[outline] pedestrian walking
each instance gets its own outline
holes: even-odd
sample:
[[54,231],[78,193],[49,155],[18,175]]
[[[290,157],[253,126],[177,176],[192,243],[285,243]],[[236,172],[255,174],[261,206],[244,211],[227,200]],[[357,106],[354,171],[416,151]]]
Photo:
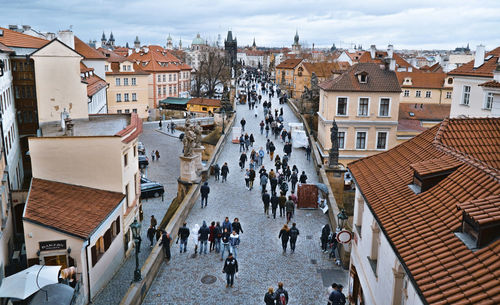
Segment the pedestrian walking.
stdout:
[[278,288],[275,293],[276,295],[276,305],[284,305],[288,304],[289,298],[288,291],[283,288],[284,284],[281,282],[278,283]]
[[245,131],[245,127],[246,121],[243,117],[240,122],[242,129],[242,131]]
[[196,223],[192,229],[191,228],[191,233],[190,235],[192,239],[193,244],[195,245],[194,252],[195,256],[197,254],[199,239],[199,232],[200,226],[197,224]]
[[231,252],[230,252],[234,257],[236,260],[237,256],[237,250],[240,243],[239,233],[238,235],[234,229],[233,229],[232,233],[229,237],[229,241],[231,249]]
[[155,217],[153,216],[155,215],[151,215],[150,224],[152,227],[156,229],[157,223],[157,221]]
[[201,201],[201,208],[203,208],[203,203],[205,203],[205,208],[207,205],[208,199],[208,195],[210,192],[210,187],[208,186],[208,182],[204,182],[204,184],[200,187]]
[[198,237],[200,245],[199,253],[202,254],[202,253],[207,254],[207,243],[209,238],[210,232],[210,230],[206,223],[206,221],[203,221],[202,225],[198,231]]
[[243,133],[239,138],[239,151],[241,152],[246,150],[245,145],[245,141]]
[[278,207],[279,203],[279,197],[274,193],[273,195],[272,193],[271,200],[270,198],[272,212],[273,218],[274,220],[276,217],[276,211]]
[[223,232],[226,228],[228,232],[229,233],[233,231],[232,226],[231,222],[230,222],[228,217],[225,217],[225,219],[223,223],[222,222],[222,226]]
[[279,155],[276,155],[275,162],[276,172],[280,172],[279,171],[281,168],[281,164],[282,166],[281,160]]
[[244,177],[245,181],[246,189],[249,190],[249,173],[250,173],[249,169],[246,169],[245,175]]
[[155,153],[157,161],[159,161],[160,157],[160,154],[158,150],[157,149]]
[[251,146],[252,148],[255,141],[253,134],[254,133],[250,134],[249,140],[250,144],[250,148]]
[[266,138],[268,138],[269,134],[269,130],[270,130],[269,124],[266,124],[265,129],[266,134]]
[[241,171],[245,168],[245,164],[248,158],[245,151],[243,151],[240,156],[239,160],[239,164]]
[[293,171],[290,177],[291,186],[291,190],[293,194],[294,193],[296,184],[297,184],[298,180],[297,172]]
[[162,127],[162,120],[160,120],[159,123],[159,128],[161,131]]
[[227,280],[226,288],[231,287],[233,287],[235,274],[238,272],[238,264],[236,259],[230,252],[229,255],[224,264],[223,271],[226,275],[226,282]]
[[229,172],[229,168],[228,167],[227,162],[225,162],[221,169],[222,181],[222,182],[226,181],[227,183],[227,176]]
[[267,190],[264,190],[262,196],[262,200],[264,207],[264,212],[267,216],[269,219],[269,207],[271,199],[271,198]]
[[270,143],[271,143],[269,139],[267,139],[266,144],[266,153],[269,154],[270,152]]
[[285,202],[285,206],[287,219],[287,225],[293,216],[295,207],[293,202],[291,196],[288,196],[288,200]]
[[311,147],[308,143],[308,146],[306,148],[306,160],[309,161],[311,160]]
[[209,250],[209,252],[213,252],[211,251],[215,250],[215,244],[216,230],[215,221],[212,221],[210,226],[209,227],[209,239],[208,239],[210,243]]
[[249,171],[249,190],[252,190],[253,188],[254,181],[256,176],[255,170],[252,167]]
[[321,246],[324,253],[327,253],[328,251],[327,247],[328,243],[328,239],[330,235],[330,225],[328,224],[326,224],[322,229],[320,240],[321,240]]
[[216,163],[213,168],[214,170],[215,181],[219,181],[220,173],[220,168],[218,164]]
[[274,155],[274,151],[275,153],[276,148],[273,142],[270,142],[270,148],[269,146],[270,155],[270,159],[272,162]]
[[280,217],[283,217],[285,214],[285,209],[286,197],[284,193],[282,192],[281,192],[279,197],[278,200],[280,211]]
[[155,155],[156,157],[155,152],[153,149],[151,152],[151,158],[154,163],[155,160]]
[[165,258],[169,261],[171,257],[170,246],[172,239],[170,235],[165,230],[162,235],[161,240],[159,246],[162,246]]
[[190,231],[188,227],[186,222],[184,222],[182,227],[179,228],[177,236],[176,245],[179,241],[179,238],[181,242],[180,245],[180,253],[185,252],[186,252],[187,248],[187,244],[189,235],[190,235]]
[[346,304],[346,300],[345,296],[342,292],[343,287],[341,284],[337,284],[333,283],[332,286],[333,290],[329,296],[328,300],[328,304],[335,305],[344,305]]
[[265,155],[265,153],[262,147],[261,146],[258,152],[259,161],[259,165],[263,165],[263,159]]
[[268,175],[264,174],[261,174],[260,179],[261,191],[262,195],[266,189],[268,180]]
[[289,229],[287,225],[288,224],[284,224],[283,228],[280,230],[278,238],[280,238],[282,242],[283,253],[286,253],[287,246],[289,239]]
[[306,174],[305,175],[305,171],[302,171],[302,173],[299,179],[299,180],[301,184],[305,184],[307,182],[307,178],[308,178]]
[[224,228],[223,231],[221,239],[222,244],[221,255],[221,261],[224,260],[224,254],[226,251],[227,249],[228,254],[231,255],[230,248],[230,241],[229,239],[230,235],[227,228]]
[[267,290],[269,291],[265,293],[264,299],[265,305],[275,305],[276,295],[275,297],[274,289],[275,288],[271,287]]
[[154,227],[151,224],[147,231],[147,237],[150,241],[150,248],[152,248],[153,247],[154,239],[156,231]]
[[292,227],[291,227],[289,232],[290,238],[290,245],[291,251],[293,254],[295,250],[296,242],[297,238],[300,233],[296,226],[296,223],[292,223]]
[[239,223],[239,218],[235,217],[237,218],[234,218],[232,225],[232,230],[236,232],[239,236],[239,234],[244,232],[243,231],[240,221]]
[[298,199],[297,196],[296,196],[294,191],[292,189],[291,194],[290,196],[295,205],[299,204],[298,203]]
[[260,132],[262,136],[263,134],[265,125],[266,125],[263,120],[262,120],[259,125],[260,127]]
[[217,221],[215,228],[215,251],[216,253],[220,253],[221,247],[221,242],[223,231],[219,221],[218,223]]

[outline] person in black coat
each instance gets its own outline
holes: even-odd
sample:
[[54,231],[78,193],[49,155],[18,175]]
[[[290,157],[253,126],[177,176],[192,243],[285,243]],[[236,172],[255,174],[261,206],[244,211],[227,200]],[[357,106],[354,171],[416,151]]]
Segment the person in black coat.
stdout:
[[230,252],[228,256],[226,259],[224,264],[223,271],[226,275],[226,282],[227,280],[226,288],[230,286],[233,287],[234,281],[234,276],[238,271],[238,265],[237,261]]
[[272,193],[270,194],[275,195],[276,193],[276,188],[278,184],[278,180],[275,175],[274,177],[270,179],[270,184]]
[[271,287],[270,287],[264,297],[264,301],[266,305],[275,305],[276,295],[275,297],[274,289]]
[[210,187],[208,186],[208,182],[204,182],[200,189],[201,199],[201,208],[203,208],[203,204],[205,201],[205,207],[207,206],[208,196],[208,195],[210,191]]
[[240,156],[239,160],[239,164],[242,171],[245,167],[245,164],[248,158],[245,151],[244,150]]
[[152,226],[154,225],[150,225],[150,226],[147,231],[147,236],[151,243],[150,245],[151,249],[153,247],[154,239],[156,231],[154,227]]
[[281,238],[282,243],[283,253],[285,253],[287,248],[287,246],[289,239],[289,229],[287,225],[288,224],[284,224],[283,228],[280,230],[278,238]]
[[227,176],[229,172],[229,168],[228,167],[227,162],[225,162],[221,169],[222,181],[222,182],[227,181]]
[[303,184],[301,183],[306,183],[307,179],[307,174],[306,176],[305,171],[302,171],[302,173],[299,179],[300,183]]
[[273,217],[274,220],[276,217],[276,211],[278,207],[279,203],[279,197],[278,197],[275,192],[271,197],[270,202],[271,202],[271,206]]
[[170,244],[172,240],[172,239],[169,234],[165,231],[162,234],[161,240],[159,245],[163,247],[162,248],[164,252],[165,258],[168,260],[170,260],[171,256],[170,249]]
[[290,178],[292,190],[291,188],[292,193],[293,192],[295,191],[295,187],[298,181],[297,172],[293,171]]
[[331,231],[330,230],[330,226],[331,225],[327,224],[323,227],[320,239],[321,241],[322,249],[325,253],[328,252],[327,246],[328,244],[328,239]]
[[232,224],[232,230],[236,232],[236,234],[238,234],[243,233],[243,232],[242,228],[241,223],[240,223],[238,218],[234,218],[234,220]]
[[264,212],[267,216],[269,219],[269,212],[270,196],[266,189],[265,191],[264,189],[262,196],[262,200],[264,205]]

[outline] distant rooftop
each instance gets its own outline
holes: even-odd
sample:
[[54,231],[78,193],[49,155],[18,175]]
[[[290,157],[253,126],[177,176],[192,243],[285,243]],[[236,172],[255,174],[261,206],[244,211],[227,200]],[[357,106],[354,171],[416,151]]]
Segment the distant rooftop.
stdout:
[[[73,136],[113,136],[127,127],[131,122],[130,115],[124,114],[108,114],[104,115],[90,115],[88,120],[73,120],[74,125],[73,128]],[[64,136],[64,132],[61,128],[61,124],[59,121],[53,122],[41,124],[42,136],[45,137],[57,137]]]

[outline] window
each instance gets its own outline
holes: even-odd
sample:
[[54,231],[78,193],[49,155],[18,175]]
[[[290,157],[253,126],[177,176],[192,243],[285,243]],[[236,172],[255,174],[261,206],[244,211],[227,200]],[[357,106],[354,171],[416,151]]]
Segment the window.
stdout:
[[492,109],[493,101],[493,93],[489,92],[485,95],[484,109],[490,110]]
[[172,74],[169,74],[169,82],[173,81],[172,80]]
[[388,98],[382,98],[380,99],[379,116],[383,117],[387,117],[389,116],[390,106],[390,99]]
[[116,81],[116,86],[120,86],[120,78],[116,78],[115,83]]
[[356,202],[357,204],[356,205],[357,209],[355,226],[357,230],[358,234],[361,239],[362,236],[361,231],[362,225],[362,221],[364,209],[364,200],[362,197],[358,197]]
[[409,97],[410,93],[409,90],[404,90],[404,97]]
[[117,114],[122,114],[122,110],[117,110]]
[[415,96],[418,98],[422,97],[421,96],[421,91],[420,90],[416,90]]
[[451,99],[452,95],[452,92],[446,92],[446,99]]
[[125,109],[125,114],[129,114],[130,112],[130,110],[129,109]]
[[157,77],[157,81],[160,82],[161,82],[161,75],[158,75]]
[[166,95],[166,86],[163,86],[163,95]]
[[129,93],[124,93],[124,100],[125,102],[129,102]]
[[137,113],[137,109],[135,108],[131,110],[134,112],[132,113]]
[[105,72],[108,72],[109,70],[109,65],[105,65],[104,69],[105,67]]
[[358,116],[368,116],[369,98],[361,98],[359,99],[358,112]]
[[163,74],[163,82],[166,82],[166,76],[167,75]]
[[377,140],[376,149],[380,149],[384,150],[387,149],[387,132],[377,132]]
[[348,101],[346,97],[338,97],[337,100],[337,115],[341,115],[346,116],[347,114],[347,105]]
[[123,157],[124,159],[124,165],[125,167],[128,166],[128,155],[126,152]]
[[128,86],[128,78],[124,78],[123,80],[123,84],[124,86]]
[[345,132],[338,132],[338,145],[339,149],[344,149],[345,147]]
[[362,83],[366,83],[367,81],[367,74],[362,73],[362,74],[359,75],[359,82]]
[[158,86],[157,91],[158,96],[162,95],[161,94],[161,86]]
[[136,78],[131,78],[131,82],[132,86],[136,86]]
[[380,243],[380,229],[378,225],[375,220],[374,220],[371,227],[372,229],[372,235],[371,244],[370,255],[368,256],[368,260],[373,271],[376,277],[377,275],[377,267],[378,255]]
[[116,102],[121,102],[121,95],[122,94],[118,93],[116,95]]
[[424,97],[428,98],[431,98],[431,91],[426,91],[426,96]]
[[465,105],[469,105],[470,97],[470,95],[471,87],[466,85],[462,87],[464,88],[463,89],[462,104]]
[[169,95],[172,95],[172,87],[173,86],[169,85]]
[[176,81],[177,80],[177,76],[175,73],[173,76],[173,80]]
[[177,85],[174,85],[173,87],[174,91],[174,95],[177,95]]
[[136,93],[132,93],[132,101],[137,101]]
[[356,134],[356,149],[366,149],[366,136],[367,132],[363,131],[358,131]]

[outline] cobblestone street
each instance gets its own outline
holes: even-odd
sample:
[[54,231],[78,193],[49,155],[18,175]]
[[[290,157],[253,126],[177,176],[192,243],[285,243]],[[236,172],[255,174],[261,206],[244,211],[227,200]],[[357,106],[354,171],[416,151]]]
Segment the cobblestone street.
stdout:
[[[151,215],[155,215],[155,218],[160,222],[177,192],[177,180],[180,170],[180,166],[179,159],[171,156],[178,156],[182,150],[182,144],[178,138],[169,136],[156,131],[158,127],[157,122],[144,123],[143,133],[140,137],[140,141],[145,145],[147,154],[150,162],[148,167],[145,173],[148,178],[163,184],[165,188],[165,194],[162,202],[162,198],[151,198],[143,201],[144,218],[141,231],[142,238],[141,251],[139,257],[141,266],[147,258],[151,251],[147,237],[146,232],[149,226]],[[93,301],[93,304],[102,305],[118,304],[126,293],[133,278],[133,272],[135,268],[135,248],[112,279],[96,297]],[[152,162],[150,153],[152,149],[160,151],[160,160]]]
[[[187,253],[179,254],[179,245],[173,243],[171,263],[162,265],[158,274],[143,303],[148,305],[185,304],[263,304],[264,294],[271,285],[276,289],[278,281],[282,281],[290,296],[289,304],[325,304],[327,297],[327,287],[334,281],[347,287],[347,271],[334,265],[334,261],[321,251],[319,238],[322,226],[327,223],[327,217],[319,210],[296,210],[295,217],[292,221],[297,223],[300,234],[297,241],[296,252],[283,254],[278,234],[286,219],[282,218],[268,218],[264,215],[257,175],[255,188],[251,192],[245,188],[244,175],[238,165],[239,155],[239,145],[231,143],[229,137],[218,162],[220,166],[227,161],[230,170],[227,183],[215,182],[212,176],[208,181],[211,189],[208,199],[208,207],[201,209],[198,201],[188,216],[187,224],[190,229],[196,224],[201,225],[204,220],[209,224],[213,221],[223,221],[227,215],[232,221],[235,217],[239,218],[244,231],[240,236],[241,242],[237,256],[239,267],[239,271],[233,288],[225,288],[225,276],[222,272],[223,262],[220,261],[220,254],[211,253],[204,255],[193,257],[194,245],[190,235]],[[261,104],[257,104],[259,116],[255,119],[253,110],[249,110],[247,105],[237,105],[236,127],[243,116],[247,120],[245,131],[254,134],[255,140],[254,148],[265,147],[266,135],[260,135],[258,123],[264,118]],[[300,172],[305,171],[308,177],[308,183],[316,183],[318,179],[312,162],[307,162],[304,149],[294,149],[289,162],[291,168],[295,163]],[[288,122],[298,122],[288,105],[279,105],[277,97],[272,100],[273,109],[283,106],[285,129]],[[172,155],[169,159],[168,172],[178,176],[178,170],[171,169],[178,166],[179,160]],[[271,138],[276,146],[276,153],[283,156],[283,143],[278,139]],[[202,284],[201,279],[207,275],[217,277],[213,284]],[[264,162],[266,169],[275,168],[267,155]],[[146,211],[144,227],[149,224]],[[133,267],[128,272],[131,280]],[[156,204],[145,202],[145,206]],[[156,178],[152,171],[151,177]],[[153,169],[159,165],[153,164]],[[172,192],[168,186],[168,192]]]

